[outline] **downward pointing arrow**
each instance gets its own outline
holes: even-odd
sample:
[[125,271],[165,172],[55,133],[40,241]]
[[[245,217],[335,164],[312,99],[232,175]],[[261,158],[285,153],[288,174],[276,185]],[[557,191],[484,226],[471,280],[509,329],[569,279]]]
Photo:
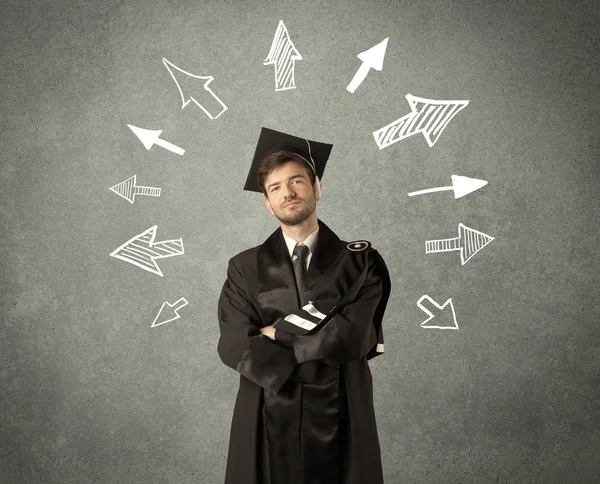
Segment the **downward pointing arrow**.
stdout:
[[[458,330],[458,326],[456,322],[456,317],[451,297],[442,305],[440,305],[427,295],[423,295],[417,302],[417,306],[422,310],[430,317],[419,325],[422,327],[427,328],[450,329],[454,329]],[[430,321],[437,317],[437,320],[435,325]],[[426,305],[430,307],[432,309],[427,309]],[[427,304],[422,304],[425,300]]]
[[128,126],[140,140],[146,149],[149,150],[155,144],[156,144],[168,150],[180,155],[184,154],[185,150],[175,145],[160,138],[159,137],[163,130],[152,130],[138,127],[128,124]]
[[358,54],[357,57],[363,62],[346,89],[353,94],[358,86],[363,82],[371,68],[381,72],[389,37],[367,50]]
[[188,301],[183,297],[178,300],[172,304],[167,301],[164,302],[159,311],[153,322],[151,328],[180,318],[178,311],[183,307],[187,305]]
[[454,190],[455,200],[475,191],[483,186],[487,185],[488,181],[463,176],[451,175],[452,186],[439,187],[412,192],[407,195],[412,196],[435,192],[449,190]]

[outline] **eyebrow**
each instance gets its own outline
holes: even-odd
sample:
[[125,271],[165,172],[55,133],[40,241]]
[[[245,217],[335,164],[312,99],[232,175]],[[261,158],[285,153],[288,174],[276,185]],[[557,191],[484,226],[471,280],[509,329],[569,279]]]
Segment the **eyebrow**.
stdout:
[[[301,174],[297,174],[288,178],[288,181],[292,180],[292,179],[300,177],[300,178],[304,178],[305,177]],[[279,185],[280,183],[281,182],[277,182],[270,184],[267,188],[268,191],[272,186]]]

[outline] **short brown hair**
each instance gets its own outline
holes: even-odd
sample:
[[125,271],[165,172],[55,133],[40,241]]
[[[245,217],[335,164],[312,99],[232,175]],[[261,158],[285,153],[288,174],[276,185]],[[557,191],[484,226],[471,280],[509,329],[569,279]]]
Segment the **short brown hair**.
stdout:
[[293,161],[303,166],[308,173],[311,185],[314,185],[315,181],[315,175],[312,168],[308,163],[306,159],[295,153],[287,151],[278,151],[271,154],[262,160],[258,168],[257,175],[257,183],[266,198],[268,198],[264,183],[269,174],[277,167],[289,161]]

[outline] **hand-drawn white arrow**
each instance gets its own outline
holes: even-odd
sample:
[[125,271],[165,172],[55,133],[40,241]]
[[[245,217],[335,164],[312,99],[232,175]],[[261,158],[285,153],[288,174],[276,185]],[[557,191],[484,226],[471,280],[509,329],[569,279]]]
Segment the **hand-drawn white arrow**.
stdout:
[[353,94],[366,77],[370,69],[372,68],[378,71],[382,70],[383,63],[389,37],[367,50],[360,53],[356,56],[363,62],[360,67],[349,84],[346,89]]
[[138,186],[136,183],[136,175],[133,176],[116,185],[108,188],[113,191],[113,192],[124,198],[133,204],[136,195],[141,195],[159,197],[161,192],[161,188],[153,187]]
[[132,238],[113,251],[110,256],[123,260],[162,277],[163,274],[155,260],[184,254],[182,238],[158,242],[154,242],[156,235],[157,225],[155,225],[144,232]]
[[459,250],[461,258],[461,265],[463,265],[474,255],[491,242],[495,238],[480,232],[472,229],[465,226],[459,222],[458,229],[459,236],[454,238],[426,241],[426,253],[433,253],[453,251]]
[[[182,110],[192,101],[211,119],[216,119],[229,108],[227,107],[208,86],[214,79],[212,76],[200,76],[192,74],[176,66],[165,58],[162,58],[163,63],[168,70],[176,84],[180,93],[182,104]],[[206,93],[199,92],[195,97],[191,95],[185,96],[181,87],[182,82],[190,78],[199,79],[204,83],[202,87]],[[188,88],[189,92],[197,91],[198,87],[196,81],[188,82]],[[184,75],[179,75],[179,82],[174,72],[179,72]],[[210,109],[206,109],[205,105],[210,105]],[[214,116],[211,112],[217,113]],[[202,103],[197,100],[202,100]]]
[[180,155],[184,154],[185,150],[171,143],[160,138],[159,137],[163,130],[152,130],[138,127],[128,124],[130,128],[143,144],[148,151],[155,144],[156,144],[168,150]]
[[[419,325],[424,328],[451,329],[459,330],[456,320],[456,317],[451,297],[441,306],[430,297],[427,295],[423,295],[417,302],[418,307],[430,317]],[[429,323],[434,317],[437,317],[437,324]],[[423,305],[423,301],[427,301],[429,306],[431,307],[431,310]],[[450,319],[450,312],[452,317]]]
[[265,65],[275,64],[275,81],[276,85],[275,90],[280,91],[296,88],[294,76],[294,65],[296,60],[302,60],[302,56],[295,47],[282,20],[280,20],[270,48],[269,54],[263,63]]
[[166,323],[180,318],[179,310],[188,304],[188,301],[183,297],[172,304],[165,301],[162,305],[156,317],[151,326],[152,327],[158,326]]
[[412,196],[447,190],[454,190],[454,197],[457,199],[475,191],[483,186],[487,185],[488,181],[463,176],[451,175],[452,186],[448,186],[426,189],[409,193],[408,196]]
[[454,116],[468,105],[469,100],[441,101],[423,98],[407,94],[406,98],[409,103],[412,112],[372,133],[380,150],[417,133],[422,133],[430,147],[434,145],[447,125]]

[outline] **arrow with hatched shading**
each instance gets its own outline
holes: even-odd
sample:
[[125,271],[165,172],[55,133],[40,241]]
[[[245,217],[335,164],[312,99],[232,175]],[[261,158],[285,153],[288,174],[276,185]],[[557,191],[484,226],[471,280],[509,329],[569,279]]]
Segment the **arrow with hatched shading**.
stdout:
[[154,187],[138,186],[136,183],[136,175],[133,176],[116,185],[109,188],[111,191],[124,198],[133,204],[136,195],[152,196],[159,197],[161,192],[161,188]]
[[453,251],[460,251],[461,261],[461,265],[463,265],[484,247],[490,243],[495,238],[473,229],[467,227],[461,223],[458,224],[458,237],[454,238],[426,241],[426,253],[435,253]]
[[468,105],[469,100],[435,100],[417,97],[407,93],[406,98],[411,109],[410,113],[373,132],[376,143],[381,150],[401,140],[418,133],[422,133],[430,147],[434,145],[452,118]]
[[282,20],[280,20],[269,51],[267,58],[263,61],[263,65],[268,65],[275,64],[275,81],[276,85],[275,90],[278,91],[292,89],[296,88],[294,76],[295,60],[302,60],[302,56],[295,47],[290,37],[286,27]]
[[163,274],[155,260],[184,254],[182,238],[157,242],[153,242],[156,236],[157,225],[155,225],[144,232],[132,238],[113,251],[110,256],[123,260],[162,277]]

